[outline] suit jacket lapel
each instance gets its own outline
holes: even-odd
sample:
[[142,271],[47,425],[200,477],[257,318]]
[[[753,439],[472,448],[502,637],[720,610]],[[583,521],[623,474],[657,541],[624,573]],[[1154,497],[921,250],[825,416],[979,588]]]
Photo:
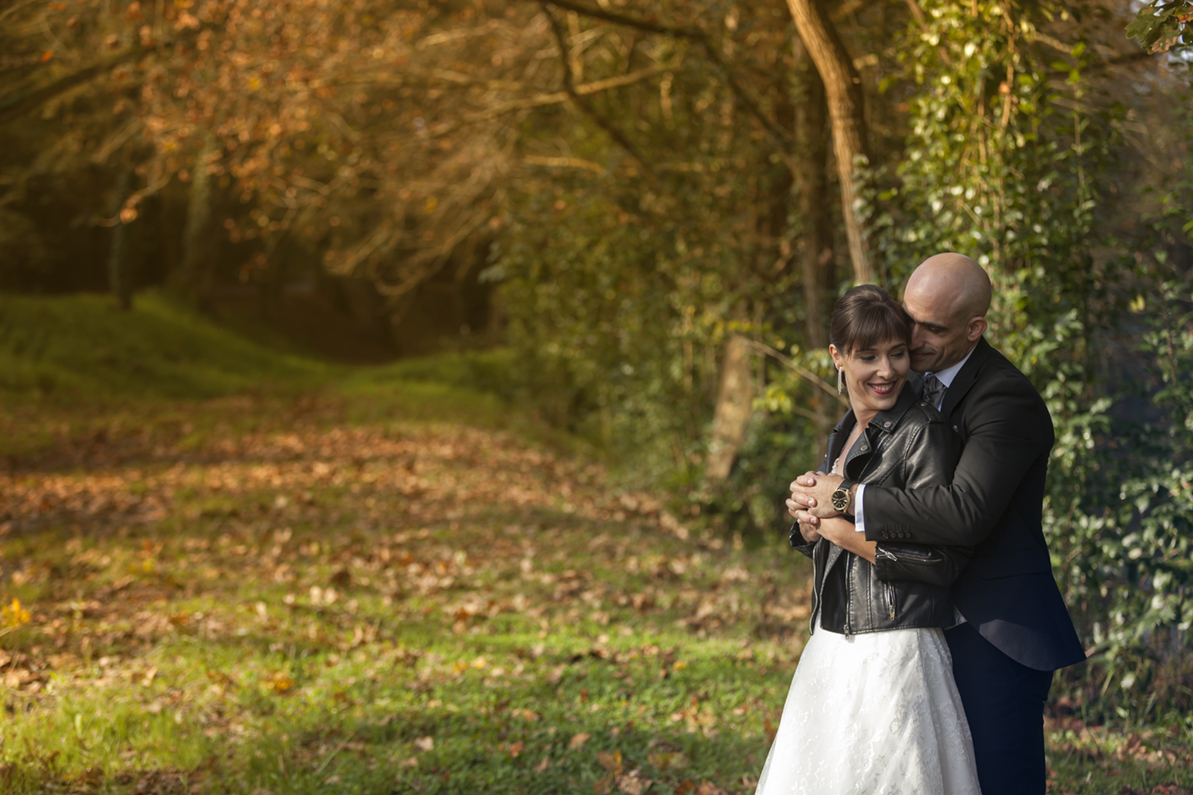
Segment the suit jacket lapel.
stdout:
[[958,373],[946,391],[941,407],[941,414],[947,419],[951,418],[952,412],[964,396],[976,381],[981,366],[989,356],[993,348],[981,337],[968,360]]

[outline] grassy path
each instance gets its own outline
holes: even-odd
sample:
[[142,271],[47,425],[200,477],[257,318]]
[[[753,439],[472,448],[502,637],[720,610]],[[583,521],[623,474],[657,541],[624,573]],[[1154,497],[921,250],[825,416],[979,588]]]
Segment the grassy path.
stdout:
[[88,436],[11,467],[1,479],[2,598],[19,600],[31,620],[0,638],[6,726],[0,745],[0,779],[12,792],[35,792],[49,785],[82,791],[558,792],[616,790],[745,791],[764,758],[770,728],[801,646],[807,603],[804,561],[714,540],[698,542],[650,496],[611,492],[599,468],[525,446],[504,431],[388,420],[353,425],[336,402],[224,399],[98,425]]
[[[0,479],[0,590],[10,627],[0,639],[4,726],[0,741],[0,787],[6,792],[359,792],[750,793],[805,635],[808,566],[781,542],[753,551],[716,538],[697,540],[651,496],[614,491],[598,467],[525,444],[509,432],[389,418],[354,421],[344,401],[231,398],[92,417],[86,434],[9,465]],[[1116,733],[1054,723],[1054,792],[1189,792],[1188,746],[1173,738]]]

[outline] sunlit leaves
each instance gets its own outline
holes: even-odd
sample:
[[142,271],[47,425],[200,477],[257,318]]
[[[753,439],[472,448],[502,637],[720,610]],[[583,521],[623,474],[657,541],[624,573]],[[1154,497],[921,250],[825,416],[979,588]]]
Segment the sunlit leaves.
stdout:
[[1166,52],[1176,47],[1189,45],[1191,42],[1186,38],[1189,24],[1193,21],[1193,3],[1188,0],[1153,0],[1138,11],[1137,17],[1126,27],[1126,35],[1137,40],[1146,51],[1153,54]]

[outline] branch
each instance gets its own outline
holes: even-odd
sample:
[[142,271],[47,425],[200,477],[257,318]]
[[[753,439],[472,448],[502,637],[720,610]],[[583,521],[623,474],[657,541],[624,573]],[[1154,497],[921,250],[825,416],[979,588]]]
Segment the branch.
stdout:
[[[1138,50],[1101,58],[1089,64],[1085,72],[1095,72],[1113,66],[1117,66],[1144,60],[1152,60],[1157,56],[1144,50]],[[1037,31],[1032,35],[1033,39],[1067,56],[1071,55],[1073,51],[1073,46],[1044,33]]]
[[690,40],[700,45],[710,60],[717,66],[730,89],[747,110],[763,127],[776,143],[779,155],[794,173],[795,165],[787,150],[792,141],[790,133],[764,114],[753,99],[738,83],[731,69],[720,56],[706,32],[695,28],[681,28],[642,20],[568,0],[541,0],[544,5],[548,4],[594,18],[644,31]]
[[916,20],[922,27],[926,22],[926,15],[915,0],[905,0],[905,1]]
[[573,168],[587,170],[602,175],[606,174],[606,169],[595,162],[578,158],[566,157],[527,156],[523,158],[523,164],[548,167],[565,168]]
[[100,59],[94,63],[59,78],[45,85],[22,94],[0,100],[0,123],[7,122],[35,109],[44,103],[123,64],[170,47],[183,40],[195,38],[204,30],[216,27],[213,23],[204,23],[198,27],[189,29],[175,37],[157,42],[137,44],[122,51]]
[[565,34],[561,25],[550,10],[548,0],[544,0],[541,4],[550,24],[556,39],[562,61],[564,88],[571,101],[585,113],[637,162],[646,174],[652,179],[657,178],[647,161],[641,156],[632,142],[613,123],[606,119],[585,99],[578,93],[574,84],[574,78],[570,61],[568,57],[568,48]]
[[848,408],[849,402],[844,396],[839,394],[824,380],[792,359],[777,350],[758,341],[746,339],[746,344],[757,352],[765,356],[769,356],[795,372],[814,386],[818,388]]
[[33,4],[37,0],[24,0],[26,1],[17,3],[0,13],[0,21],[3,21],[6,17],[27,6]]
[[160,45],[138,45],[102,59],[88,66],[61,77],[45,85],[14,97],[6,98],[0,102],[0,123],[7,122],[36,108],[42,104],[97,76],[110,71],[126,62],[134,60],[152,52]]
[[[470,114],[465,118],[469,121],[477,121],[487,119],[508,112],[566,102],[571,96],[565,91],[559,92],[541,93],[534,96],[501,104],[488,109]],[[675,64],[651,67],[620,76],[574,86],[575,93],[581,96],[586,96],[610,89],[629,85],[665,72],[674,69]]]
[[[850,0],[829,13],[831,19],[836,22],[852,14],[867,4],[865,0]],[[914,5],[914,0],[907,0],[910,4]]]
[[695,29],[675,27],[635,18],[568,0],[544,0],[545,3],[586,16],[599,19],[616,24],[658,34],[695,40],[699,40],[703,35],[702,31]]
[[435,81],[440,81],[466,86],[479,86],[487,89],[516,91],[527,89],[525,84],[513,81],[475,78],[465,73],[442,69],[436,69],[424,72],[408,70],[401,73],[387,72],[362,72],[343,75],[326,80],[309,82],[306,87],[312,89],[337,86],[362,84],[371,85],[389,85],[428,84]]

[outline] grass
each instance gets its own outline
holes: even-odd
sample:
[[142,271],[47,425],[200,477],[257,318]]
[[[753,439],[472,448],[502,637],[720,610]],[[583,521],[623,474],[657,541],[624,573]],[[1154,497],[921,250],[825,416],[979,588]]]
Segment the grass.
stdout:
[[[271,364],[268,351],[164,304],[146,327],[194,355],[203,373],[223,373],[199,399],[171,391],[200,375],[166,368],[153,346],[114,355],[148,362],[124,382],[91,369],[84,344],[55,336],[35,359],[5,330],[0,355],[46,373],[55,386],[35,402],[27,387],[9,389],[4,435],[14,437],[0,479],[0,698],[0,791],[106,793],[747,793],[752,791],[806,633],[809,566],[777,536],[757,550],[690,525],[652,494],[612,487],[606,471],[515,412],[502,394],[500,353],[356,370],[285,357]],[[1059,718],[1050,720],[1051,793],[1193,792],[1190,737],[1156,728],[1134,732]],[[21,307],[27,321],[70,315],[92,337],[119,340],[125,318],[74,298]],[[16,316],[4,298],[0,317]]]

